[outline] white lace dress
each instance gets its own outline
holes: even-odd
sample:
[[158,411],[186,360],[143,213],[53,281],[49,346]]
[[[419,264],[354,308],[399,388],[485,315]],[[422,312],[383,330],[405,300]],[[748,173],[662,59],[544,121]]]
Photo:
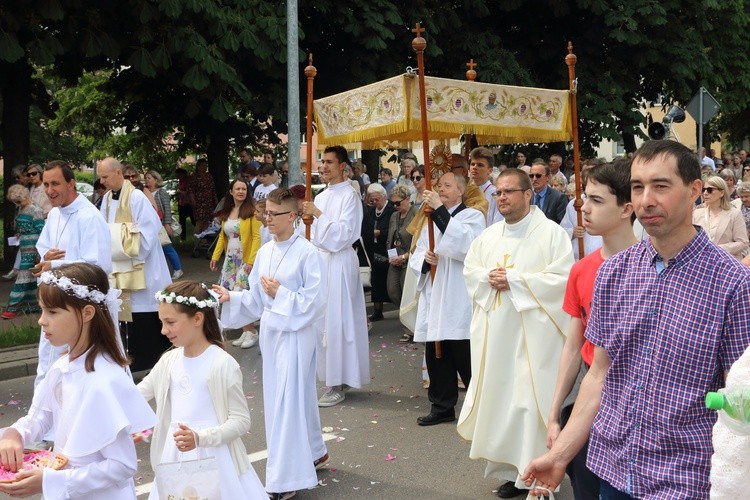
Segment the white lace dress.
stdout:
[[[714,452],[712,459],[710,480],[711,484],[710,499],[735,499],[746,498],[750,489],[750,435],[743,435],[737,433],[722,422],[724,417],[720,417],[713,429],[713,444]],[[727,388],[738,386],[750,386],[750,348],[748,348],[738,360],[731,367],[726,384]]]

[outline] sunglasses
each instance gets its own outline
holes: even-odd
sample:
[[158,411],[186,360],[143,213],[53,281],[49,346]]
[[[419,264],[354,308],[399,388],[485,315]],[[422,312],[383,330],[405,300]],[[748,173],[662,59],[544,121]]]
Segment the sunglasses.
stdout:
[[423,177],[424,176],[416,175],[414,176],[412,176],[411,179],[414,182],[419,182]]
[[34,171],[32,172],[28,172],[25,174],[27,178],[28,177],[34,177],[39,175],[39,173],[38,171]]
[[534,173],[532,174],[528,174],[530,178],[534,179],[535,178],[541,178],[545,176],[545,174]]
[[134,179],[138,179],[140,177],[136,174],[132,174],[128,175],[124,175],[124,178],[130,180]]
[[391,200],[391,202],[394,206],[398,207],[404,200]]
[[715,191],[714,190],[718,191],[722,191],[721,189],[713,187],[704,187],[702,190],[702,192],[706,193],[711,194]]

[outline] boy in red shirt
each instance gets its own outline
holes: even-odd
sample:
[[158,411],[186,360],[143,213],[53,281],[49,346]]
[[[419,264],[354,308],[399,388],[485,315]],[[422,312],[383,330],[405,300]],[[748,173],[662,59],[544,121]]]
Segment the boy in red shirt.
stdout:
[[[587,197],[582,207],[583,225],[589,234],[602,236],[603,246],[574,264],[571,270],[562,307],[571,317],[568,334],[559,365],[557,380],[549,417],[547,447],[551,448],[572,411],[580,380],[593,361],[594,347],[584,336],[594,290],[594,283],[598,269],[604,260],[638,242],[633,232],[634,211],[630,199],[630,160],[622,160],[597,166],[587,171],[585,192]],[[599,479],[586,468],[587,444],[567,467],[576,500],[599,499]]]

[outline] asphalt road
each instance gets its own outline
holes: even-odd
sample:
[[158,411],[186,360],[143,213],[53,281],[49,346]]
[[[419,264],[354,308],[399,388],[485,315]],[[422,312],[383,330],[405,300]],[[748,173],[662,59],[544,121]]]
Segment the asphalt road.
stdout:
[[[337,406],[321,409],[321,419],[331,459],[327,467],[319,472],[319,485],[316,489],[298,492],[297,499],[371,498],[384,499],[464,499],[493,498],[498,482],[483,477],[484,463],[468,459],[469,445],[456,433],[455,424],[442,424],[431,427],[416,426],[416,417],[429,412],[429,401],[421,383],[422,346],[418,344],[399,345],[400,328],[394,312],[388,312],[384,321],[376,322],[370,336],[372,383],[364,389],[348,391],[345,402]],[[245,350],[229,346],[228,351],[236,357],[243,369],[245,390],[253,421],[252,430],[243,440],[259,477],[264,481],[265,451],[261,366],[262,360],[257,347]],[[0,382],[0,427],[7,426],[27,411],[33,392],[33,377]],[[149,444],[138,444],[138,455],[141,460],[136,481],[140,498],[146,498],[153,479],[148,452]],[[568,500],[573,498],[567,481],[557,499]]]
[[[385,320],[374,323],[370,336],[371,383],[361,390],[348,391],[345,402],[337,406],[321,409],[321,420],[331,458],[327,467],[318,472],[319,486],[315,489],[299,492],[296,497],[302,500],[357,498],[390,499],[494,499],[498,481],[484,478],[485,463],[469,459],[469,444],[457,434],[454,423],[422,428],[416,424],[416,417],[429,413],[427,390],[422,388],[421,372],[423,349],[421,344],[399,344],[401,328],[395,311],[389,311],[386,305]],[[243,370],[245,391],[253,422],[251,432],[243,438],[255,470],[263,482],[265,467],[265,439],[262,388],[262,358],[257,347],[245,350],[228,345],[227,349],[239,362]],[[33,377],[0,381],[0,428],[11,424],[28,410],[33,391]],[[136,482],[140,498],[146,499],[154,478],[149,459],[149,443],[136,445],[140,461]],[[208,269],[208,260],[181,254],[187,279],[198,279],[211,284],[216,278]],[[556,497],[561,500],[571,500],[573,496],[567,480]],[[464,399],[461,392],[457,412]]]

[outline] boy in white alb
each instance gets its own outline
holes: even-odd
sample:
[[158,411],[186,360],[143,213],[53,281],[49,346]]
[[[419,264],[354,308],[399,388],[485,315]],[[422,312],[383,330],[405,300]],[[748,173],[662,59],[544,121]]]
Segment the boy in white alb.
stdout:
[[328,460],[327,450],[322,438],[315,383],[317,338],[322,326],[326,306],[322,296],[326,289],[323,263],[318,251],[312,244],[293,230],[298,202],[290,190],[280,188],[271,192],[266,199],[267,226],[274,239],[259,249],[249,281],[250,289],[231,293],[216,284],[213,289],[220,294],[220,302],[226,303],[222,311],[222,323],[231,327],[261,319],[260,347],[263,358],[263,383],[266,436],[268,451],[266,474],[266,488],[271,498],[290,498],[294,491],[317,486],[316,467]]
[[358,256],[352,246],[360,237],[363,214],[363,207],[358,195],[344,179],[343,172],[349,161],[346,149],[341,146],[329,146],[324,151],[321,169],[322,177],[329,182],[328,187],[315,198],[315,203],[304,201],[302,213],[315,218],[311,227],[311,241],[318,249],[324,261],[328,287],[324,301],[326,305],[325,328],[318,344],[319,369],[317,373],[327,388],[317,404],[322,407],[329,407],[340,403],[345,399],[344,386],[359,388],[370,382],[369,357],[369,345],[363,288],[359,272]]

